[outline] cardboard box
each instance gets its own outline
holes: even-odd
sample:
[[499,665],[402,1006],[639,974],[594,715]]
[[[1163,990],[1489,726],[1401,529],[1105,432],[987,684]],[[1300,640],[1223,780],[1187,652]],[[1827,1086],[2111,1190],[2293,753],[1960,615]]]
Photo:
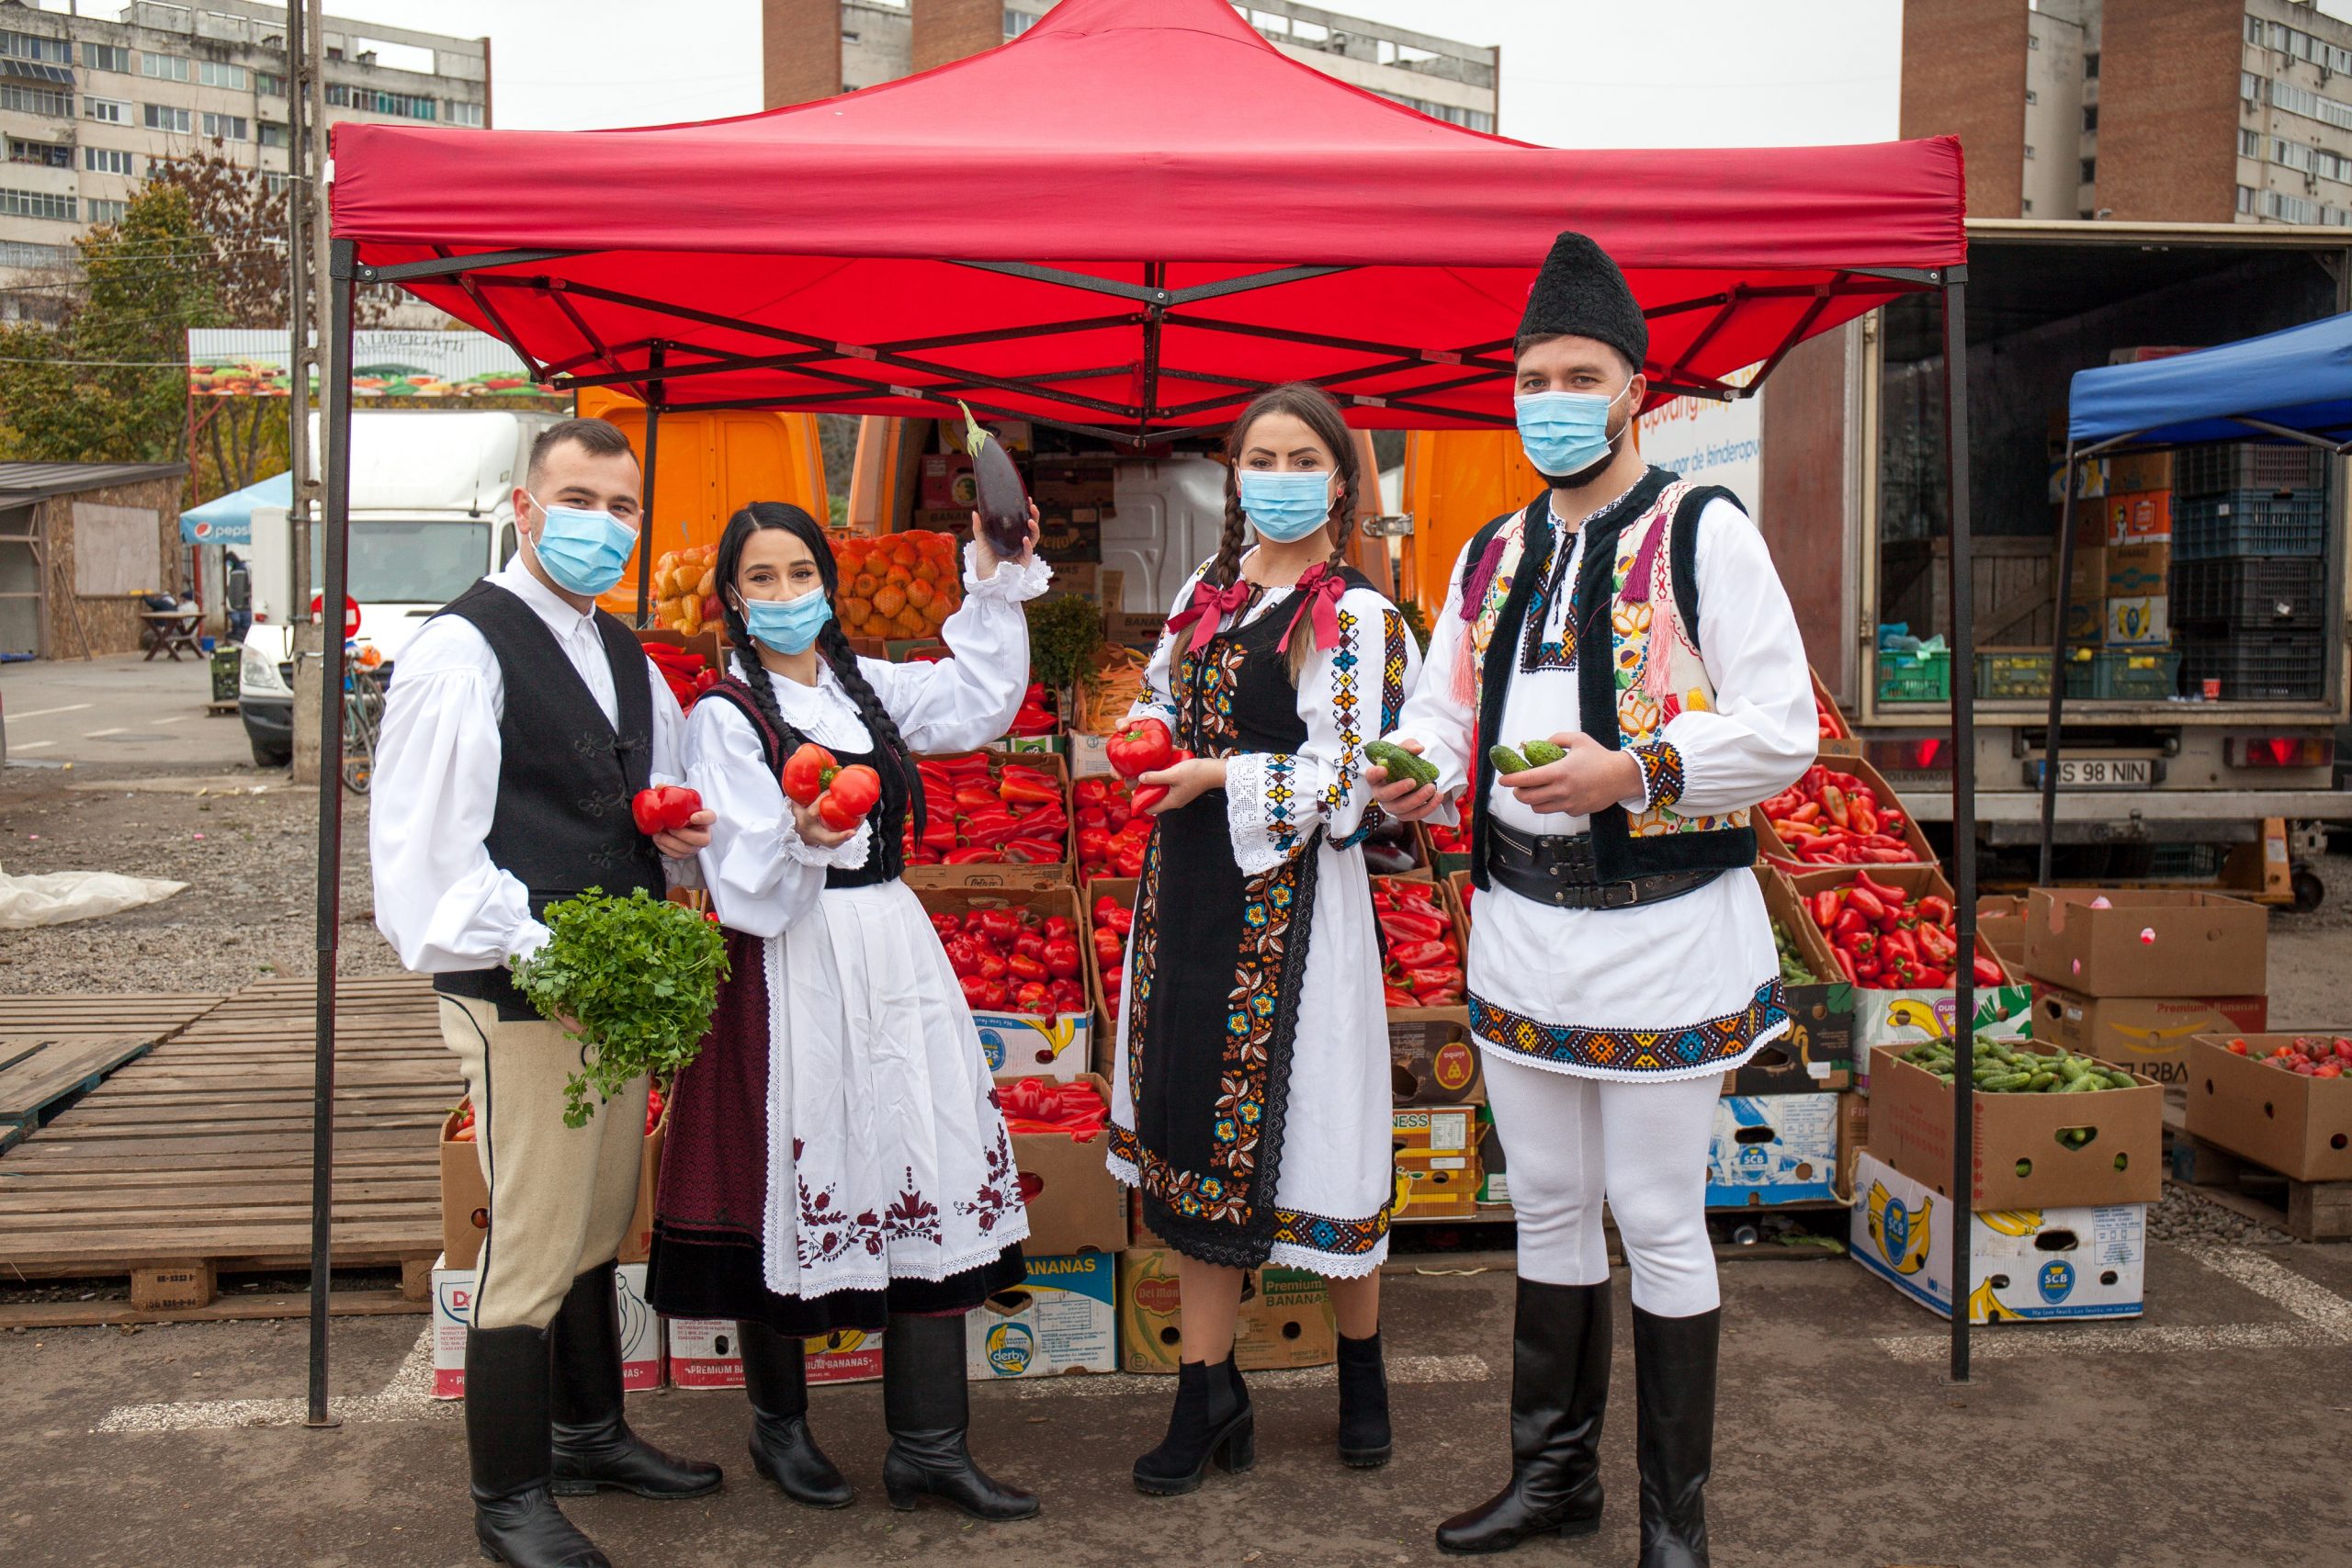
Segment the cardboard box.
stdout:
[[[2262,1065],[2256,1055],[2239,1056],[2227,1048],[2229,1035],[2216,1034],[2194,1038],[2188,1048],[2189,1088],[2186,1125],[2190,1134],[2296,1180],[2310,1182],[2352,1180],[2352,1077],[2319,1080]],[[2275,1034],[2245,1034],[2251,1053],[2265,1052],[2295,1037]],[[2334,1039],[2333,1032],[2311,1032]]]
[[[1094,1017],[1091,1004],[1087,1011],[1057,1013],[1046,1016],[976,1010],[973,1015],[992,1076],[1001,1078],[1037,1077],[1069,1082],[1089,1072],[1091,1065]],[[1058,886],[992,889],[989,888],[918,886],[916,892],[927,913],[963,916],[977,908],[1000,908],[1034,910],[1042,917],[1058,916],[1072,921],[1083,968],[1091,923],[1080,907],[1075,890],[1066,884]]]
[[2106,601],[2103,641],[2108,648],[2167,648],[2170,644],[2168,597],[2163,594],[2121,597],[2110,595]]
[[1510,1204],[1507,1155],[1489,1106],[1482,1104],[1477,1109],[1477,1127],[1481,1180],[1477,1196],[1481,1207]]
[[955,888],[1015,891],[1073,886],[1075,880],[1074,813],[1068,810],[1070,774],[1067,759],[1058,753],[1014,752],[992,748],[981,749],[1001,768],[1007,761],[1050,773],[1059,790],[1072,828],[1064,837],[1062,860],[1044,864],[1006,863],[907,865],[903,877],[905,884],[920,892],[932,889]]
[[1395,1190],[1394,1214],[1399,1218],[1469,1217],[1475,1214],[1481,1183],[1478,1152],[1477,1106],[1459,1105],[1403,1107],[1393,1111]]
[[[2074,492],[2078,502],[2086,499],[2095,501],[2108,496],[2110,483],[2109,462],[2104,458],[2077,459],[2074,466],[2075,478]],[[2048,464],[2046,493],[2049,502],[2054,504],[2063,502],[2066,494],[2064,478],[2067,466],[2062,455]]]
[[2218,893],[2154,889],[2034,888],[2028,894],[2026,965],[2028,973],[2081,995],[2094,997],[2241,996],[2267,992],[2267,912],[2258,906]]
[[[1969,1322],[2050,1321],[2139,1316],[2143,1311],[2146,1206],[2129,1204],[1974,1213],[1971,1225]],[[1954,1275],[1951,1202],[1865,1151],[1858,1159],[1849,1236],[1853,1256],[1866,1268],[1940,1316],[1951,1317]]]
[[2169,451],[2111,456],[2108,459],[2109,486],[2118,492],[2169,491],[2173,487],[2173,456]]
[[1845,983],[1825,939],[1811,918],[1801,908],[1787,875],[1771,866],[1754,867],[1770,919],[1790,934],[1799,954],[1815,975],[1834,977],[1811,985],[1784,986],[1791,1019],[1790,1032],[1781,1041],[1762,1046],[1749,1061],[1725,1075],[1724,1093],[1743,1095],[1827,1091],[1848,1089],[1853,1078],[1856,988]]
[[966,1336],[967,1375],[972,1382],[1118,1371],[1115,1253],[1097,1252],[1077,1257],[1044,1256],[1027,1258],[1023,1286],[992,1296],[972,1314]]
[[1855,1172],[1858,1159],[1869,1143],[1869,1096],[1859,1092],[1848,1092],[1838,1095],[1838,1196],[1849,1201],[1856,1193]]
[[[490,1224],[488,1187],[482,1174],[479,1146],[475,1141],[452,1141],[460,1111],[454,1108],[445,1119],[440,1136],[439,1159],[444,1259],[450,1269],[473,1269]],[[669,1114],[665,1104],[660,1123],[642,1140],[637,1203],[616,1259],[623,1264],[642,1264],[650,1256],[656,1190]],[[597,1115],[610,1114],[602,1108]]]
[[2171,495],[2165,490],[2119,494],[2110,472],[2109,494],[2105,505],[2108,526],[2107,543],[2111,547],[2152,541],[2168,541],[2171,536]]
[[1986,895],[1979,897],[1977,908],[1977,928],[1980,937],[1991,946],[2009,971],[2021,973],[2024,960],[2026,900],[2022,895]]
[[2167,1086],[2188,1084],[2188,1041],[2200,1034],[2253,1034],[2267,1027],[2267,998],[2260,995],[2217,998],[2090,998],[2045,983],[2036,987],[2032,1038],[2114,1063]]
[[[735,1320],[665,1318],[667,1345],[666,1371],[669,1386],[682,1389],[742,1388],[745,1382]],[[806,1377],[810,1384],[876,1381],[882,1374],[883,1332],[843,1329],[805,1341]]]
[[[1309,1271],[1269,1265],[1246,1272],[1235,1342],[1236,1365],[1245,1372],[1328,1365],[1336,1359],[1336,1325],[1324,1280]],[[1159,1247],[1135,1247],[1121,1256],[1118,1262],[1119,1348],[1122,1367],[1129,1372],[1175,1373],[1181,1353],[1181,1302],[1175,1252]]]
[[1097,775],[1109,775],[1114,773],[1107,759],[1107,736],[1076,733],[1069,737],[1068,760],[1073,779]]
[[1838,1100],[1836,1093],[1799,1093],[1759,1096],[1726,1096],[1716,1101],[1705,1199],[1709,1206],[1743,1208],[1834,1200],[1838,1168]]
[[2104,638],[2106,602],[2103,592],[2076,597],[2071,593],[2066,607],[2066,637],[2070,643],[2081,646],[2100,644]]
[[[434,1354],[432,1395],[438,1399],[462,1399],[465,1390],[465,1342],[472,1313],[473,1268],[454,1269],[446,1256],[436,1258],[432,1273]],[[646,1265],[635,1263],[621,1265],[615,1275],[618,1301],[624,1390],[634,1392],[661,1387],[664,1359],[663,1322],[645,1299]]]
[[[1043,1257],[1116,1253],[1126,1241],[1125,1191],[1105,1166],[1106,1133],[1082,1142],[1066,1134],[1012,1134],[1013,1153],[1031,1232],[1025,1246]],[[1109,1105],[1112,1088],[1106,1079],[1091,1073],[1083,1076]]]
[[977,490],[972,476],[973,463],[969,454],[959,452],[923,455],[921,459],[919,502],[923,509],[967,512],[976,504]]
[[1390,1009],[1386,1013],[1395,1100],[1399,1106],[1430,1106],[1482,1102],[1485,1095],[1480,1054],[1469,1032],[1467,1009]]
[[2158,596],[2166,594],[2172,554],[2169,541],[2124,543],[2111,547],[2104,552],[2106,570],[2104,592],[2109,597]]
[[2080,600],[2096,604],[2107,595],[2107,549],[2104,544],[2086,544],[2078,542],[2073,553],[2068,586],[2070,600]]
[[[1891,989],[1856,987],[1853,992],[1852,1053],[1858,1078],[1867,1085],[1870,1048],[1882,1044],[1907,1045],[1952,1032],[1957,998],[1956,987]],[[2022,1034],[2030,1030],[2030,992],[2014,980],[1998,987],[1977,987],[1974,1029]],[[1953,892],[1936,866],[1923,865],[1868,867],[1875,882],[1902,887],[1915,898],[1931,892],[1951,899]],[[1825,868],[1793,874],[1788,881],[1799,899],[1850,882],[1853,868]],[[1979,933],[1980,949],[1989,957],[1999,958]]]
[[[2149,1203],[2160,1200],[2164,1176],[2162,1148],[2164,1091],[2155,1082],[2141,1077],[2134,1087],[2079,1094],[1975,1093],[1973,1097],[1972,1201],[1984,1209]],[[1900,1060],[1894,1048],[1874,1049],[1871,1082],[1871,1150],[1904,1174],[1949,1197],[1952,1177],[1954,1088],[1924,1069]],[[2088,1127],[2094,1134],[2084,1146],[2072,1149],[2059,1140],[2063,1132]],[[2040,1055],[2054,1051],[2033,1043]]]

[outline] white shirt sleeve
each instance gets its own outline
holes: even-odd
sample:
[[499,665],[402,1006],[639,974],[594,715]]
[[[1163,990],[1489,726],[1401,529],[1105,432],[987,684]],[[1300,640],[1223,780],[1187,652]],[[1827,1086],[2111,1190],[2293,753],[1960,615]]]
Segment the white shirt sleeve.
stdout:
[[[1146,670],[1142,690],[1124,718],[1128,722],[1148,717],[1159,717],[1174,734],[1179,724],[1174,704],[1172,676],[1180,638],[1189,638],[1195,629],[1189,625],[1182,633],[1170,633],[1164,626]],[[1189,606],[1194,587],[1211,563],[1204,562],[1186,578],[1168,615],[1171,617]]]
[[[1469,784],[1477,718],[1475,696],[1466,699],[1455,691],[1454,672],[1472,627],[1460,615],[1461,587],[1469,548],[1467,545],[1453,568],[1444,603],[1431,624],[1431,637],[1425,660],[1419,660],[1418,677],[1408,682],[1408,695],[1399,719],[1385,737],[1393,741],[1419,741],[1422,757],[1439,770],[1436,784],[1442,799],[1451,804]],[[1455,809],[1448,803],[1432,818],[1451,823]]]
[[801,840],[777,777],[769,770],[756,731],[730,702],[700,702],[685,724],[684,776],[716,815],[710,844],[698,858],[716,910],[724,925],[763,938],[778,935],[810,911],[823,889],[828,866],[851,869],[863,865],[871,848],[871,821],[836,850],[825,851]]
[[[651,693],[651,744],[650,783],[655,785],[685,782],[684,748],[686,716],[650,658],[645,661]],[[697,857],[674,860],[665,856],[662,862],[668,886],[697,888],[703,886]]]
[[537,950],[548,933],[529,913],[527,888],[491,861],[485,840],[495,813],[502,757],[500,718],[503,685],[495,658],[477,629],[458,617],[444,615],[421,627],[397,663],[379,731],[370,801],[369,843],[377,925],[411,972],[439,973],[488,968]]
[[[1396,608],[1374,590],[1351,589],[1338,605],[1340,637],[1336,647],[1316,647],[1298,675],[1296,706],[1307,737],[1296,754],[1246,752],[1227,760],[1227,818],[1236,861],[1245,875],[1261,874],[1297,852],[1318,825],[1335,844],[1354,835],[1373,803],[1363,774],[1363,746],[1396,720],[1402,692],[1409,687],[1419,660],[1416,646]],[[1287,618],[1294,605],[1286,601],[1267,610],[1270,616]],[[1302,617],[1291,635],[1310,636],[1311,626]],[[1386,671],[1392,660],[1398,666],[1392,697]]]
[[1689,816],[1716,815],[1755,805],[1788,788],[1816,758],[1819,728],[1804,644],[1787,594],[1758,530],[1739,506],[1717,498],[1702,510],[1696,553],[1700,652],[1714,694],[1713,711],[1686,709],[1668,722],[1654,739],[1630,749],[1643,759],[1646,791],[1622,803],[1631,811],[1661,805]]
[[964,602],[940,627],[952,657],[938,661],[893,663],[861,658],[860,669],[914,752],[964,751],[1004,734],[1017,712],[1029,680],[1029,641],[1024,603],[1049,589],[1051,568],[1035,558],[1025,568],[1001,561],[990,579],[978,579],[972,565],[973,546],[967,545]]

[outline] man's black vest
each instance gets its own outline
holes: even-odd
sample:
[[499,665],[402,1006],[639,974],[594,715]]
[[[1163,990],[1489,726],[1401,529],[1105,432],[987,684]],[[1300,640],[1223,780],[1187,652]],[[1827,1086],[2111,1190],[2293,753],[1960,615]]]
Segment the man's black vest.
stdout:
[[[650,783],[652,723],[651,695],[643,648],[619,620],[599,609],[594,618],[610,668],[619,722],[612,724],[543,619],[515,594],[484,579],[439,612],[464,619],[480,632],[500,666],[503,690],[500,731],[501,759],[495,811],[484,845],[492,863],[525,885],[534,918],[548,905],[593,887],[621,897],[640,887],[659,897],[665,886],[659,853],[632,819],[631,801]],[[495,1002],[501,1018],[537,1018],[503,966],[436,976],[436,990]]]

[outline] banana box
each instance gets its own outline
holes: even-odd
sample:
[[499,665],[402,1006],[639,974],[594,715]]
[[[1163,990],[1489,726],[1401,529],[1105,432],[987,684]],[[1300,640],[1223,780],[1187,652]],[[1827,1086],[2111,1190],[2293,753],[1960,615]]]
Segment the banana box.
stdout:
[[1724,1096],[1716,1101],[1705,1201],[1713,1208],[1743,1208],[1836,1200],[1839,1096],[1834,1093],[1788,1094]]
[[[1956,990],[1949,987],[1939,989],[1858,989],[1855,993],[1853,1047],[1858,1082],[1868,1091],[1871,1050],[1883,1045],[1903,1050],[1926,1041],[1952,1035],[1956,1010]],[[2024,983],[1976,987],[1973,1032],[2009,1037],[2032,1034],[2032,991]]]
[[[1971,1217],[1969,1322],[2058,1321],[2138,1316],[2143,1312],[2146,1205],[2125,1205],[1977,1212]],[[1951,1206],[1946,1198],[1864,1151],[1856,1161],[1849,1244],[1855,1259],[1922,1305],[1948,1319],[1951,1313],[1954,1280]]]
[[[736,1321],[729,1319],[667,1319],[668,1380],[672,1387],[685,1389],[740,1388],[745,1383]],[[812,1384],[874,1381],[881,1376],[883,1332],[842,1329],[805,1340],[806,1380]]]
[[1098,1253],[1026,1258],[1024,1284],[991,1297],[969,1315],[966,1336],[967,1377],[979,1382],[1088,1372],[1111,1372],[1117,1370],[1116,1254]]
[[[1268,1264],[1245,1272],[1234,1346],[1235,1364],[1245,1372],[1328,1366],[1336,1359],[1336,1321],[1325,1280],[1307,1270]],[[1133,1373],[1174,1373],[1178,1370],[1182,1343],[1178,1253],[1156,1247],[1134,1247],[1118,1258],[1119,1347],[1123,1370]]]
[[[431,1277],[433,1298],[433,1398],[463,1399],[465,1392],[465,1346],[472,1317],[475,1269],[450,1269],[446,1254],[436,1259]],[[635,1392],[661,1387],[664,1368],[664,1325],[646,1299],[647,1264],[621,1264],[616,1271],[624,1390]]]

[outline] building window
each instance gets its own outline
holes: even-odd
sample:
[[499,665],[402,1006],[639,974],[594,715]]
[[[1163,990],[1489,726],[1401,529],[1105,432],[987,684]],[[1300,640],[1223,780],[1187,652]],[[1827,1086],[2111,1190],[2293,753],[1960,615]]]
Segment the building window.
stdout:
[[71,118],[74,112],[71,94],[8,83],[0,83],[0,107],[54,118]]
[[0,216],[41,219],[71,222],[77,221],[77,198],[72,195],[0,187]]
[[2078,212],[2078,220],[2084,221],[2095,221],[2095,215],[2093,210],[2088,209],[2080,209]]
[[2235,209],[2240,214],[2251,214],[2255,211],[2256,193],[2254,189],[2241,185],[2235,187]]
[[2242,128],[2238,133],[2238,150],[2241,156],[2259,159],[2262,154],[2262,137],[2254,130]]
[[72,168],[72,149],[68,147],[19,138],[10,137],[7,142],[8,163],[60,168]]
[[2038,91],[2028,87],[2025,94],[2025,103],[2030,106],[2038,104]]
[[2097,80],[2099,75],[2099,54],[2094,51],[2086,53],[2084,57],[2084,73],[2086,80]]
[[243,141],[249,140],[248,122],[244,117],[208,112],[201,114],[201,132],[207,139],[217,139],[227,141]]
[[2266,84],[2268,100],[2274,107],[2344,130],[2352,130],[2352,104],[2346,104],[2288,83],[2272,80]]
[[197,79],[199,85],[240,91],[247,90],[250,81],[249,73],[243,65],[210,61],[201,61],[197,63]]
[[95,121],[116,124],[130,124],[131,119],[131,105],[124,101],[98,98],[85,98],[85,114]]
[[86,146],[83,150],[83,166],[86,172],[130,177],[134,173],[132,153],[123,150]]
[[191,130],[192,113],[188,108],[152,104],[142,105],[142,122],[146,129],[185,134]]
[[2080,173],[2079,183],[2086,185],[2095,183],[2096,175],[2096,158],[2085,158],[2080,161]]
[[2023,150],[2023,155],[2026,160],[2033,160],[2036,155],[2035,147],[2031,144],[2025,144]]
[[70,65],[72,62],[71,45],[67,39],[11,30],[0,30],[0,56],[61,65]]
[[266,148],[285,148],[288,146],[288,126],[264,120],[257,125],[259,145]]
[[1042,18],[1035,15],[1006,7],[1002,14],[1003,35],[1007,40],[1020,37]]
[[2029,34],[2029,51],[2039,51],[2041,44],[2040,35]]
[[2032,199],[2025,197],[2022,202],[2022,211],[2030,216],[2034,210]]
[[85,201],[85,206],[87,220],[93,223],[118,224],[126,220],[128,201],[94,198]]
[[438,120],[438,99],[397,94],[337,83],[330,83],[325,89],[326,102],[332,106],[352,107],[369,112],[427,120]]
[[264,171],[262,177],[266,191],[272,196],[282,196],[286,191],[290,177],[287,173],[272,171]]
[[2241,72],[2241,100],[2249,103],[2260,103],[2263,99],[2263,79],[2250,73]]
[[2318,222],[2320,209],[2317,203],[2277,191],[2266,190],[2260,193],[2259,209],[2261,215],[2294,224],[2312,224]]
[[841,34],[841,41],[845,44],[855,44],[861,41],[861,34],[855,30],[848,29],[843,29]]
[[83,44],[83,63],[86,69],[129,73],[131,68],[130,50],[123,46],[89,42]]
[[460,100],[448,100],[447,104],[447,118],[448,123],[462,127],[481,128],[484,124],[484,107],[482,104]]
[[2096,131],[2098,124],[2098,107],[2094,105],[2085,107],[2083,113],[2083,130],[2087,131]]
[[192,62],[188,58],[141,51],[140,55],[141,73],[147,78],[188,83],[192,74]]
[[282,97],[288,96],[287,82],[284,76],[266,72],[256,72],[255,76],[256,90],[259,94]]

